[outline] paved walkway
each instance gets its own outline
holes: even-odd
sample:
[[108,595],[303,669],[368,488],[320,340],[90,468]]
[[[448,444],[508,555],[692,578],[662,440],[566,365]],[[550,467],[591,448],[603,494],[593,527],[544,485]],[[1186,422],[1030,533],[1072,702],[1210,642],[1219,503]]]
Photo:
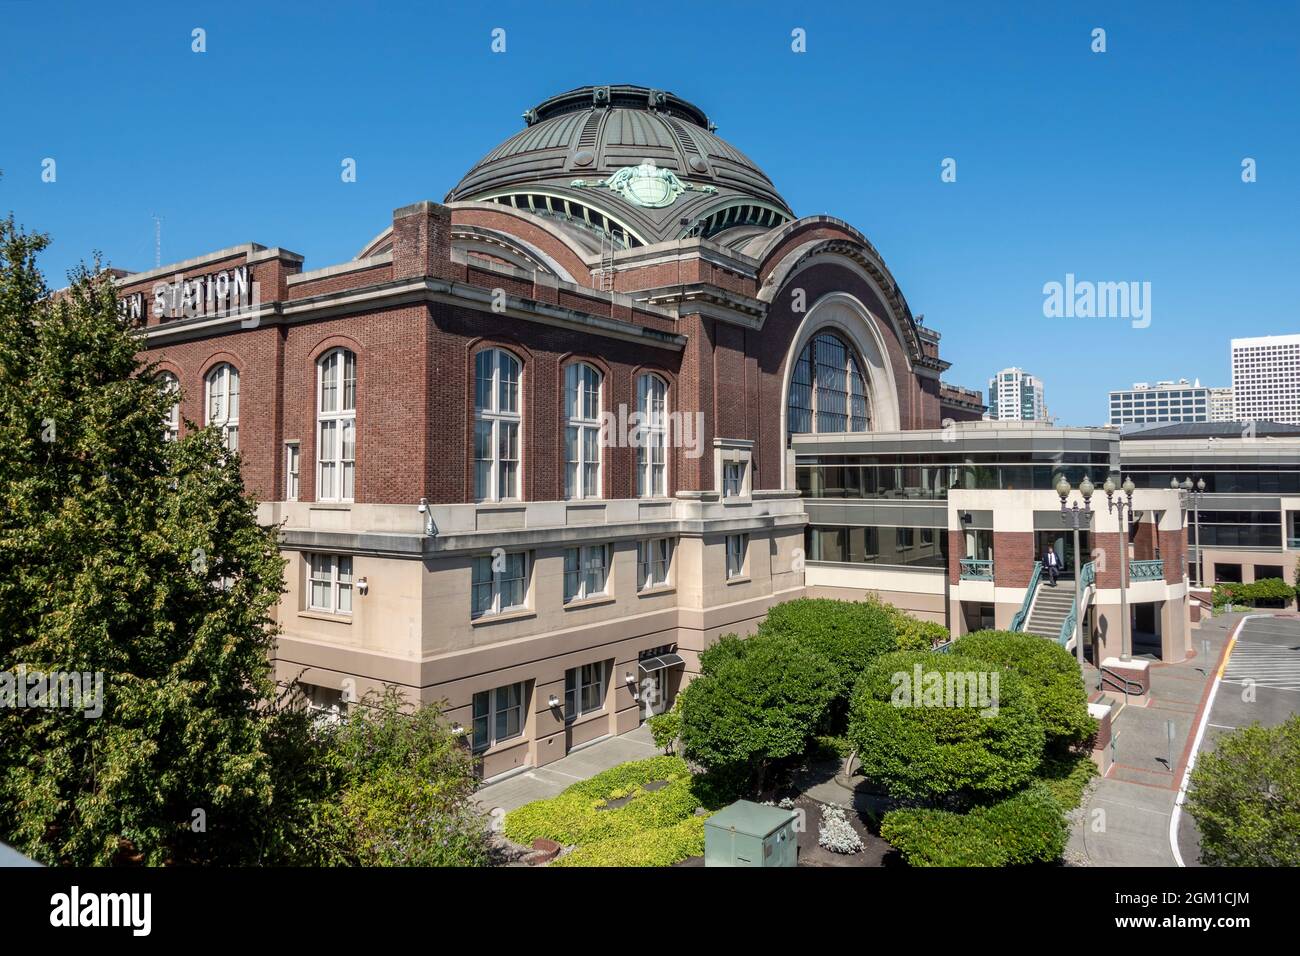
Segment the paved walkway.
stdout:
[[555,796],[572,784],[624,762],[644,759],[663,753],[653,743],[648,727],[644,725],[621,736],[605,738],[574,751],[562,758],[539,768],[532,768],[497,782],[484,785],[475,793],[475,800],[483,811],[490,812],[495,809],[507,812],[527,803]]
[[[1147,706],[1125,706],[1116,724],[1115,760],[1106,776],[1095,781],[1076,815],[1067,855],[1091,866],[1176,866],[1168,835],[1174,804],[1213,678],[1233,629],[1246,613],[1236,613],[1205,620],[1192,633],[1192,656],[1181,663],[1151,665],[1151,693]],[[1096,671],[1088,666],[1085,677],[1095,682]],[[1173,724],[1173,744],[1170,748],[1169,724]],[[1109,690],[1111,698],[1123,696]]]

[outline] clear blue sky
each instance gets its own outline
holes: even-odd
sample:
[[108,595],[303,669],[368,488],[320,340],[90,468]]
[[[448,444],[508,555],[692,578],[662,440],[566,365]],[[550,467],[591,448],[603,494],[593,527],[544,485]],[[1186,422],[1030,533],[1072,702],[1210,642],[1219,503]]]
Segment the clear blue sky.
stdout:
[[[1228,385],[1230,337],[1297,331],[1300,254],[1300,14],[1295,3],[774,4],[729,2],[412,4],[65,4],[0,0],[0,210],[54,236],[44,264],[52,283],[97,248],[113,265],[136,270],[153,266],[153,214],[162,215],[164,263],[250,240],[301,252],[311,269],[346,260],[390,221],[391,209],[423,198],[439,199],[489,149],[520,128],[523,110],[550,95],[583,84],[633,82],[671,90],[703,107],[729,139],[766,170],[797,214],[834,213],[859,227],[882,252],[914,310],[942,333],[949,380],[982,388],[998,368],[1017,364],[1045,378],[1049,408],[1066,424],[1102,423],[1107,389],[1180,375]],[[1142,330],[1123,319],[1044,319],[1042,287],[1068,273],[1090,280],[1152,282],[1152,323]],[[358,182],[340,182],[342,158],[357,159]],[[190,52],[194,27],[207,30],[207,53]],[[1107,53],[1090,51],[1093,27],[1106,29]],[[1244,157],[1257,160],[1258,182],[1241,183]],[[506,29],[507,53],[492,54],[490,32]],[[940,163],[957,159],[957,182],[940,182]],[[791,52],[791,30],[807,31],[807,53]],[[57,161],[57,182],[40,181],[45,157]]]

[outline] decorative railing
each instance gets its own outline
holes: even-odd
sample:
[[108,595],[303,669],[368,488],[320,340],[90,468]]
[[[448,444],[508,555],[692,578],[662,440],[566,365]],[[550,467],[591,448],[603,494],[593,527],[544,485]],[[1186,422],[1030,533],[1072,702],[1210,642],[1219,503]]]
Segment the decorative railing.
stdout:
[[960,580],[980,580],[993,581],[993,564],[991,559],[962,558],[960,562]]
[[1163,580],[1164,574],[1164,560],[1156,560],[1138,560],[1130,561],[1129,568],[1131,581]]
[[1042,571],[1042,561],[1036,561],[1020,610],[1013,616],[1009,629],[1014,632],[1023,630]]
[[1287,537],[1287,548],[1290,550],[1300,550],[1300,537]]
[[[1086,613],[1091,601],[1093,587],[1095,583],[1095,562],[1088,562],[1081,568],[1078,594],[1082,596],[1082,613]],[[1077,598],[1071,604],[1070,610],[1062,624],[1058,638],[1058,643],[1064,647],[1074,635],[1079,612]]]

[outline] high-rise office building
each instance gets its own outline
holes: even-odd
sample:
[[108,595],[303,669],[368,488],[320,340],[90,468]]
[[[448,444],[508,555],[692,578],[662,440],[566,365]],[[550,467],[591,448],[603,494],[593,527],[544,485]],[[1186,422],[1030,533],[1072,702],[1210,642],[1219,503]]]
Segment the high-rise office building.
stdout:
[[1166,380],[1152,384],[1144,382],[1136,383],[1129,389],[1110,391],[1109,424],[1113,426],[1156,423],[1202,423],[1210,421],[1213,389],[1200,384],[1199,379],[1193,382],[1181,377],[1178,381]]
[[1233,388],[1229,387],[1216,387],[1210,388],[1209,407],[1209,422],[1226,422],[1235,420],[1235,414],[1233,402]]
[[1284,335],[1233,339],[1231,343],[1234,414],[1237,421],[1267,421],[1300,425],[1300,334]]
[[989,379],[988,390],[988,411],[985,417],[990,420],[1013,421],[1044,421],[1049,418],[1044,398],[1044,388],[1042,380],[1020,368],[1005,368]]

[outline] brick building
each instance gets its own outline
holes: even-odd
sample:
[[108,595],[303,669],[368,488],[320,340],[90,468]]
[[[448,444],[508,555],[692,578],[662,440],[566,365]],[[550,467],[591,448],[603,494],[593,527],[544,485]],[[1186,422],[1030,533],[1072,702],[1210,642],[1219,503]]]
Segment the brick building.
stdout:
[[876,248],[853,226],[829,216],[796,216],[760,169],[722,138],[700,109],[664,91],[616,85],[583,88],[548,99],[525,114],[525,128],[489,152],[444,198],[401,207],[351,261],[304,272],[301,255],[250,243],[119,279],[121,309],[145,326],[148,353],[180,395],[173,431],[190,424],[221,427],[289,561],[275,664],[279,679],[302,678],[319,707],[338,707],[381,684],[396,684],[423,701],[444,701],[482,755],[485,776],[549,762],[584,742],[625,731],[669,702],[717,635],[750,630],[772,603],[804,594],[805,509],[796,484],[792,435],[932,429],[981,415],[980,393],[942,384],[938,333],[918,322]]

